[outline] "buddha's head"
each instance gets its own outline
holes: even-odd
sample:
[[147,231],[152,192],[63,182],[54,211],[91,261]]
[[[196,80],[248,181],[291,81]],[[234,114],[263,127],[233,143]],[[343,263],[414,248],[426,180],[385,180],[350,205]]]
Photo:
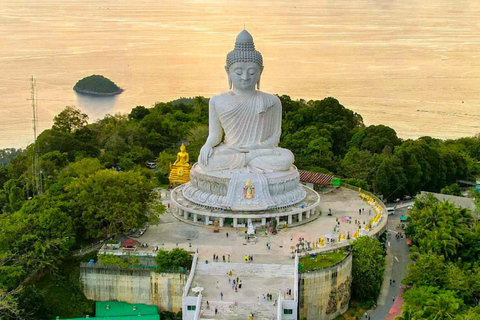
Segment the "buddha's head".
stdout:
[[256,84],[258,89],[260,86],[260,79],[263,68],[263,59],[261,53],[255,50],[253,38],[248,31],[244,30],[237,36],[234,50],[228,53],[226,60],[226,64],[225,68],[228,76],[230,90],[232,87],[244,90],[254,90]]
[[182,145],[180,147],[181,152],[184,153],[186,150],[186,148],[184,144],[182,142]]

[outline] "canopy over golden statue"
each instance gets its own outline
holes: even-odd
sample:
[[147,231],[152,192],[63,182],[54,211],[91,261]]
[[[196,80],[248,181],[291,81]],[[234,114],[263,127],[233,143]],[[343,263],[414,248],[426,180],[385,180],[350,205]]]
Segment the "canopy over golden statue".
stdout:
[[186,183],[190,181],[190,170],[191,166],[189,163],[189,156],[183,143],[180,148],[180,152],[177,154],[177,158],[173,165],[170,163],[170,169],[169,180],[171,185],[178,185]]

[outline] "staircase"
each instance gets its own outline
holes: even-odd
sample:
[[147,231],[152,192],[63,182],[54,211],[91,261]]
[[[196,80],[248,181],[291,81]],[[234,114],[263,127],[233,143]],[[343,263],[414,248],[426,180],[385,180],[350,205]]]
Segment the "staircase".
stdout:
[[[191,288],[198,286],[204,288],[202,294],[201,319],[215,319],[242,320],[249,319],[249,315],[253,313],[255,316],[254,320],[269,320],[276,319],[277,309],[273,302],[278,299],[279,290],[285,291],[288,288],[293,288],[294,274],[294,265],[270,264],[244,263],[232,263],[214,262],[207,264],[199,263],[195,271],[195,276]],[[242,288],[235,291],[231,286],[228,279],[232,280],[238,277],[242,282]],[[269,293],[273,295],[272,301],[263,300],[263,296]],[[223,293],[223,300],[221,300],[220,293]],[[215,308],[219,312],[215,316]],[[209,301],[209,307],[207,310],[207,301]],[[232,276],[227,275],[232,271]]]

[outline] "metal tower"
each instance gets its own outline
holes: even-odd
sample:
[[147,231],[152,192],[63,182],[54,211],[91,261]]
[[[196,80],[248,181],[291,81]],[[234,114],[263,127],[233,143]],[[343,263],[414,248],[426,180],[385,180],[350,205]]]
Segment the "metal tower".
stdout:
[[32,165],[33,169],[33,173],[35,189],[37,194],[43,194],[42,180],[40,167],[39,164],[39,152],[37,142],[38,115],[37,101],[36,97],[37,95],[36,84],[36,80],[33,76],[30,78],[31,92],[31,103],[32,107],[33,117],[32,124],[33,122],[34,140],[34,152]]

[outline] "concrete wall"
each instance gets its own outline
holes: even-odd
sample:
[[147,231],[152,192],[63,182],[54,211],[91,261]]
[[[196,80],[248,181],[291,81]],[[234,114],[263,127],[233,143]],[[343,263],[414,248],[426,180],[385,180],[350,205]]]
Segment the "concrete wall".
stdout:
[[156,273],[155,271],[139,269],[126,270],[114,267],[108,268],[101,265],[90,266],[82,265],[80,271],[80,277],[83,284],[84,293],[88,299],[100,301],[108,301],[113,300],[124,301],[130,303],[137,303],[152,304],[158,306],[160,311],[165,310],[175,312],[182,310],[182,291],[187,279],[186,275],[178,273]]
[[342,261],[331,267],[300,274],[299,319],[305,317],[309,320],[313,319],[318,320],[326,320],[333,319],[347,310],[350,299],[351,293],[352,261],[352,255],[348,254]]

